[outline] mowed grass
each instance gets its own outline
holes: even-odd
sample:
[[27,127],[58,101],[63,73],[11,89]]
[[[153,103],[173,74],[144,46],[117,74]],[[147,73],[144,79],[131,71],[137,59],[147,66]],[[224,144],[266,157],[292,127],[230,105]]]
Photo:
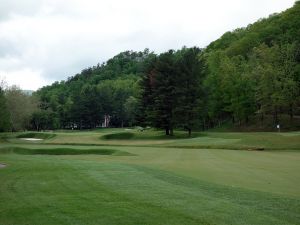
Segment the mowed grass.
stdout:
[[0,154],[14,153],[18,154],[29,155],[115,155],[122,156],[120,155],[127,156],[132,155],[132,154],[125,152],[113,149],[104,149],[106,148],[98,149],[87,149],[67,148],[34,148],[14,147],[8,147],[6,148],[0,149]]
[[[0,163],[7,165],[0,169],[0,224],[8,225],[15,224],[137,224],[245,224],[300,224],[300,169],[299,132],[277,134],[277,133],[208,133],[198,133],[192,138],[184,138],[185,133],[180,133],[178,139],[174,137],[170,139],[161,136],[162,132],[153,130],[141,132],[121,129],[112,129],[88,132],[56,132],[54,136],[37,143],[33,143],[16,138],[19,134],[11,135],[0,145]],[[265,151],[253,151],[254,147],[265,147]],[[111,134],[118,134],[112,138],[102,137]],[[80,140],[74,145],[70,144],[75,140]],[[127,139],[121,134],[126,132]],[[219,147],[224,149],[214,149],[214,146]]]
[[[279,133],[265,132],[251,132],[247,133],[231,132],[194,132],[190,139],[185,131],[176,131],[174,136],[166,136],[163,131],[147,130],[142,132],[134,129],[129,131],[126,129],[101,129],[96,131],[86,132],[64,132],[46,133],[47,135],[51,135],[51,138],[44,138],[43,144],[75,145],[122,146],[141,146],[145,147],[152,146],[177,148],[175,147],[184,148],[220,149],[253,150],[262,148],[266,150],[300,150],[300,132]],[[29,141],[21,140],[17,137],[21,134],[18,134],[7,140],[13,143],[32,143]],[[35,135],[42,135],[38,133]]]

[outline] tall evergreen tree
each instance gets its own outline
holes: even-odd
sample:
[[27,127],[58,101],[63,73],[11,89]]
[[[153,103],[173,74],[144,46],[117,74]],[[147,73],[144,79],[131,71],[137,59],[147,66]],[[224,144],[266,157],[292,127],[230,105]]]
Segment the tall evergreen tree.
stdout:
[[200,59],[201,50],[197,48],[183,48],[182,50],[175,52],[171,50],[158,56],[150,65],[142,81],[142,103],[145,107],[146,117],[155,127],[164,129],[167,135],[173,135],[173,129],[176,127],[183,127],[188,130],[189,135],[191,135],[191,130],[201,118],[199,109],[203,100],[203,89],[201,83],[202,79],[201,74],[203,64]]
[[165,129],[166,135],[173,135],[173,130],[176,124],[174,112],[176,106],[177,96],[177,91],[176,87],[178,74],[179,73],[178,66],[176,63],[174,51],[170,50],[169,52],[163,53],[159,56],[157,61],[155,65],[155,73],[153,79],[153,101],[154,105],[153,110],[151,113],[153,118],[153,123],[155,127],[161,128]]
[[203,68],[203,63],[200,58],[201,49],[195,47],[193,48],[184,48],[180,51],[178,51],[177,62],[179,69],[176,82],[176,106],[174,112],[175,117],[177,126],[181,126],[187,130],[190,137],[192,129],[193,128],[198,125],[201,118],[201,111],[204,112],[204,104],[205,94],[203,88],[202,82],[204,77]]

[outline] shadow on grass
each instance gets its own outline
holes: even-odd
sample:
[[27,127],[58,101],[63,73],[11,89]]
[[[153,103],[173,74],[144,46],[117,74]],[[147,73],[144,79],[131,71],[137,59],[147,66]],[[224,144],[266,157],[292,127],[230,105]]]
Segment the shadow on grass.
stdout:
[[145,131],[143,132],[124,132],[112,133],[101,136],[100,139],[105,140],[166,140],[183,139],[187,139],[194,138],[202,136],[206,136],[205,134],[197,132],[193,133],[190,138],[186,132],[175,132],[175,134],[171,136],[169,135],[165,135],[164,132],[160,131],[152,132],[154,131]]
[[11,153],[27,155],[104,155],[125,156],[133,156],[135,155],[127,152],[126,152],[113,149],[83,149],[63,148],[43,149],[44,148],[34,149],[15,147],[9,147],[11,148],[6,148],[0,149],[0,153]]
[[31,138],[44,139],[48,139],[52,138],[56,136],[55,134],[44,133],[40,133],[32,132],[31,133],[27,133],[21,134],[15,137],[20,138]]

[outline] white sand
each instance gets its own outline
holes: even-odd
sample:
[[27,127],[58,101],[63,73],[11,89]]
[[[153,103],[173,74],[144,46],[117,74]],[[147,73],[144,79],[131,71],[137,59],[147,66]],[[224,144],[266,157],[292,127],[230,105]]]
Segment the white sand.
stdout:
[[40,141],[44,139],[30,138],[21,138],[22,140],[31,141]]
[[6,167],[6,165],[4,164],[0,164],[0,169]]

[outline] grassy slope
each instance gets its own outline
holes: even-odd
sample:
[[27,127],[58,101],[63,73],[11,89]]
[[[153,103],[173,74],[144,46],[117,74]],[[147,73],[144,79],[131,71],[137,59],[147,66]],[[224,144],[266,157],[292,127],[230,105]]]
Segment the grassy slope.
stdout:
[[[152,140],[153,130],[143,134],[143,138],[136,136],[130,140],[104,140],[100,137],[104,132],[96,132],[70,133],[62,132],[53,138],[34,144],[10,138],[10,143],[3,143],[2,147],[16,146],[49,151],[54,148],[75,149],[80,151],[98,149],[113,149],[134,154],[136,156],[82,155],[62,155],[58,156],[36,155],[0,154],[0,163],[7,163],[7,167],[0,170],[0,224],[143,224],[299,224],[300,220],[300,172],[300,151],[289,151],[287,147],[299,147],[299,133],[284,133],[280,134],[262,133],[263,137],[256,133],[207,133],[193,139]],[[264,139],[269,140],[266,146],[287,149],[284,151],[246,151],[191,149],[179,148],[178,145],[205,145],[215,143],[224,145],[228,138],[227,145],[261,145]],[[145,145],[152,142],[157,145],[152,147],[116,146],[42,145],[46,143],[62,143],[71,139],[84,141],[90,143],[114,145],[118,144]],[[120,132],[120,130],[106,130],[105,133]],[[162,146],[176,144],[176,148]]]
[[[63,144],[108,145],[127,146],[125,145],[134,146],[181,147],[192,148],[202,148],[225,149],[242,149],[244,150],[256,148],[264,148],[270,150],[283,149],[292,150],[300,150],[300,132],[279,133],[263,132],[242,133],[232,132],[224,133],[226,132],[200,132],[194,133],[194,138],[184,138],[187,137],[186,132],[177,131],[175,137],[167,139],[163,133],[164,132],[152,131],[152,130],[141,132],[133,130],[133,131],[127,131],[124,129],[102,129],[102,130],[90,132],[66,132],[56,133],[55,138],[47,139],[40,143],[55,144]],[[23,140],[11,139],[11,142],[18,143],[25,143]],[[128,139],[125,139],[128,135],[129,132],[135,134]],[[113,138],[104,138],[112,134],[114,134]],[[123,138],[120,133],[124,135]],[[28,141],[27,143],[32,143]]]

